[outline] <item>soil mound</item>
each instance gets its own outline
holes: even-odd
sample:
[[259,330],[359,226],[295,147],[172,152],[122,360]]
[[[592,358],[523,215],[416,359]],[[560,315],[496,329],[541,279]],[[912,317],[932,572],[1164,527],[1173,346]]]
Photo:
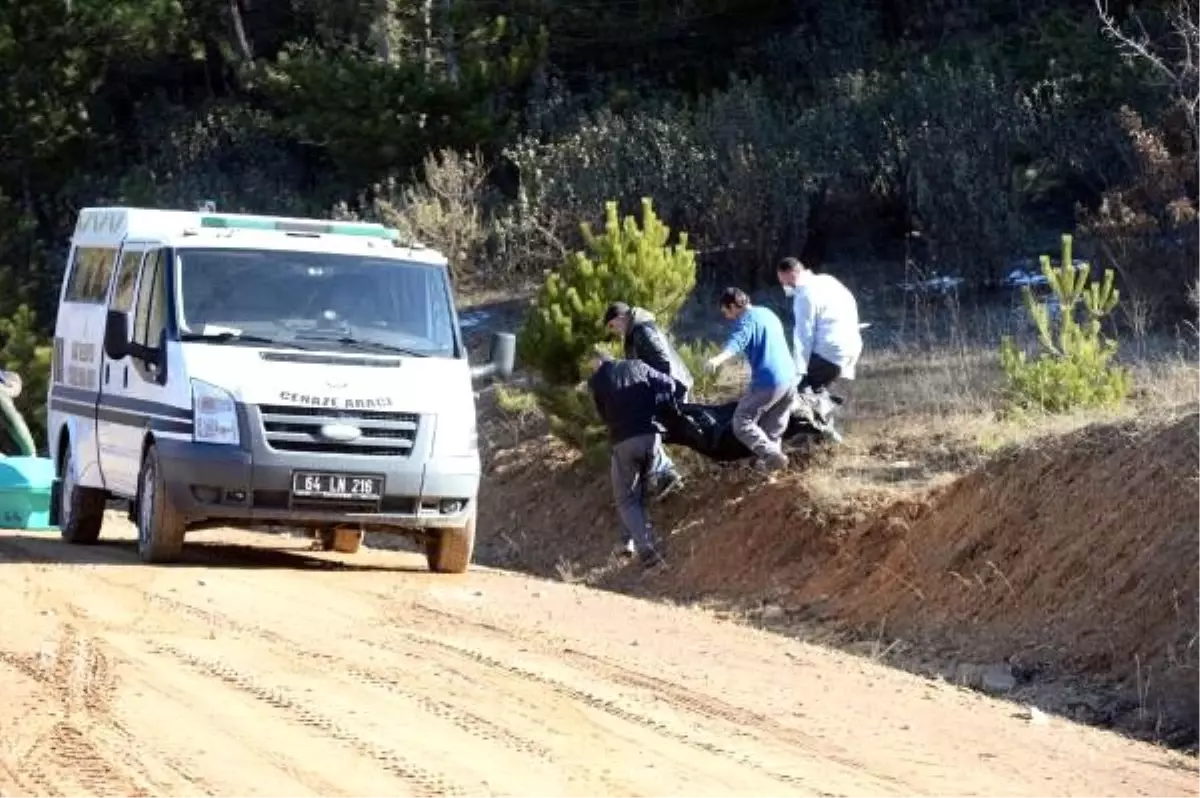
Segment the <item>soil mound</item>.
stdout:
[[712,598],[767,601],[785,619],[819,620],[867,638],[902,640],[909,651],[920,651],[924,669],[944,669],[945,662],[1006,663],[1021,684],[1076,676],[1110,685],[1118,699],[1075,711],[1083,719],[1128,727],[1140,724],[1158,735],[1194,738],[1197,726],[1197,631],[1200,626],[1198,551],[1200,523],[1200,415],[1191,414],[1171,422],[1102,425],[1001,453],[979,469],[926,496],[887,504],[831,505],[814,500],[798,479],[769,484],[751,475],[694,480],[685,494],[651,510],[660,532],[668,536],[671,572],[646,578],[608,556],[617,540],[617,522],[606,478],[563,462],[543,439],[506,452],[492,462],[483,497],[489,529],[481,543],[483,561],[552,576],[587,579],[598,586],[689,600]]
[[834,560],[800,591],[806,595],[835,594],[838,617],[864,626],[886,620],[891,635],[958,649],[978,661],[1006,660],[1031,677],[1041,671],[1078,673],[1113,681],[1136,698],[1136,714],[1194,737],[1197,723],[1198,545],[1200,525],[1198,415],[1191,414],[1170,424],[1099,426],[1036,447],[1010,451],[923,502],[896,506],[853,532]]

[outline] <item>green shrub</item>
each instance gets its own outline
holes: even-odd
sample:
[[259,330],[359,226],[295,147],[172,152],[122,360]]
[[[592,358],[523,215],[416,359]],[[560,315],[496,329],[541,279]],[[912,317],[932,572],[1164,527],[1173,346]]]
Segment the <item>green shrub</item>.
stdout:
[[667,245],[671,230],[656,217],[650,198],[642,198],[642,226],[631,215],[619,220],[616,202],[606,202],[606,222],[603,234],[595,235],[586,223],[581,228],[588,252],[573,252],[558,271],[549,274],[526,318],[518,340],[518,355],[523,362],[552,384],[571,384],[579,381],[582,364],[592,347],[604,339],[603,313],[609,303],[618,299],[650,310],[664,329],[668,327],[696,284],[695,254],[688,246],[687,232],[681,232],[674,247]]
[[536,397],[532,392],[513,387],[508,387],[502,384],[497,384],[495,388],[495,396],[497,405],[504,413],[514,416],[523,416],[535,414],[538,410]]
[[692,400],[714,400],[720,375],[716,373],[709,374],[705,370],[704,365],[706,361],[717,354],[722,348],[721,344],[709,341],[699,341],[680,345],[676,347],[682,359],[693,377]]
[[608,451],[607,430],[597,414],[592,396],[585,386],[571,386],[544,384],[535,389],[539,405],[546,419],[551,434],[581,454],[590,466],[597,466],[607,461]]
[[38,335],[38,323],[33,311],[26,305],[20,305],[9,319],[0,319],[0,368],[18,373],[22,381],[22,393],[13,403],[22,415],[39,450],[44,449],[46,438],[46,401],[52,350],[47,341]]
[[[1049,256],[1041,256],[1042,270],[1059,305],[1057,324],[1051,317],[1049,303],[1035,298],[1027,285],[1024,290],[1025,305],[1036,327],[1041,352],[1033,359],[1007,336],[1001,342],[1000,361],[1008,382],[1009,402],[1018,409],[1039,409],[1054,413],[1079,408],[1103,407],[1121,404],[1132,388],[1130,373],[1112,362],[1118,350],[1117,342],[1102,335],[1101,321],[1115,309],[1119,299],[1112,270],[1106,270],[1103,282],[1088,284],[1090,265],[1072,269],[1072,237],[1065,234],[1062,238],[1062,259],[1059,267],[1052,267]],[[1077,317],[1077,307],[1082,304],[1086,318],[1081,324]]]

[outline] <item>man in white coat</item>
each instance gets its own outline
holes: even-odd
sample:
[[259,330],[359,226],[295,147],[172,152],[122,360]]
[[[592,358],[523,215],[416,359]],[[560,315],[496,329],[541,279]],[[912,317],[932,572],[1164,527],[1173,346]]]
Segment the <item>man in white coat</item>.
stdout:
[[777,277],[785,293],[793,299],[794,328],[793,333],[793,354],[800,379],[798,389],[800,396],[819,394],[837,379],[854,380],[856,365],[863,348],[856,298],[843,284],[830,274],[815,274],[795,257],[782,259],[777,268]]

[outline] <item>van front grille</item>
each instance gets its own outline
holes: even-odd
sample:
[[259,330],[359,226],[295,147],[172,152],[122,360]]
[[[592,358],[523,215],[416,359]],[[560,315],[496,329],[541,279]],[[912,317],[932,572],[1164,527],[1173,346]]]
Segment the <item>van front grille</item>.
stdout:
[[[420,427],[420,415],[411,413],[356,410],[280,405],[260,405],[264,436],[269,447],[276,450],[315,453],[406,457],[411,454]],[[361,429],[361,436],[350,441],[328,439],[321,434],[322,426],[333,424],[348,425]]]

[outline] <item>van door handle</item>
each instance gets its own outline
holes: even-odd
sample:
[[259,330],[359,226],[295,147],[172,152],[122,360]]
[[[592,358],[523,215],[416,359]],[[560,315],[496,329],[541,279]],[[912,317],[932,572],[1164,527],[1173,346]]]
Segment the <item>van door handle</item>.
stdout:
[[128,389],[129,379],[129,368],[127,364],[124,368],[123,377],[123,387]]
[[104,373],[104,381],[106,385],[110,382],[110,364],[106,363]]

